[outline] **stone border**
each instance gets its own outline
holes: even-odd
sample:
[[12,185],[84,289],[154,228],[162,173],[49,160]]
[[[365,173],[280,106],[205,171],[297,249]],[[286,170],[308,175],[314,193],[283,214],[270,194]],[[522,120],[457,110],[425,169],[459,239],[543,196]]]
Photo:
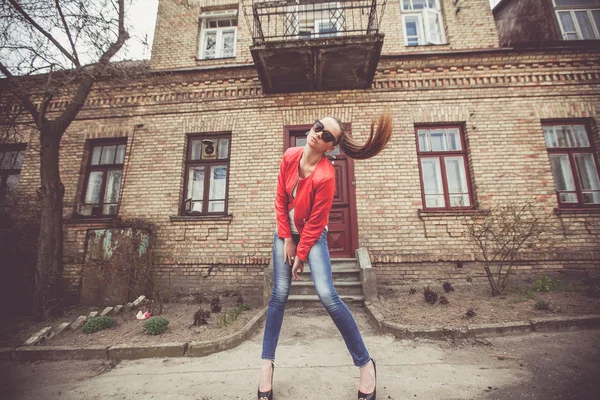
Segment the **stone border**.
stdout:
[[267,308],[261,310],[237,332],[226,337],[212,341],[171,343],[165,343],[154,345],[138,345],[126,344],[110,346],[91,346],[85,347],[63,346],[25,346],[14,348],[0,348],[0,360],[14,360],[25,361],[44,360],[49,361],[102,359],[115,361],[159,357],[198,357],[234,348],[246,340],[250,339],[265,319]]
[[400,324],[386,321],[381,313],[373,307],[373,303],[365,302],[365,309],[369,317],[375,324],[381,332],[393,334],[398,339],[410,339],[423,338],[435,340],[452,339],[459,339],[479,337],[515,335],[538,332],[571,331],[571,330],[600,328],[600,315],[589,315],[573,317],[554,317],[531,319],[533,320],[493,324],[472,324],[462,328],[441,326],[427,327]]

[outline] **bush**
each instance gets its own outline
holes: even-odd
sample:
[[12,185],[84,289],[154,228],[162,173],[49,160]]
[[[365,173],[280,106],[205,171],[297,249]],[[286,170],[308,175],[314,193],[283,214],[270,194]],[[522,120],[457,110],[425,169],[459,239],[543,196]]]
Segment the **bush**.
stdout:
[[455,290],[453,286],[450,282],[446,282],[443,284],[443,288],[446,293],[448,293]]
[[559,280],[555,279],[551,279],[547,276],[543,276],[542,278],[538,278],[535,283],[535,291],[540,292],[547,292],[552,291],[558,289],[558,288],[560,284]]
[[465,317],[471,318],[475,316],[476,316],[476,314],[474,310],[470,308],[471,309],[468,309],[465,315],[467,316]]
[[549,306],[549,304],[543,300],[539,300],[535,305],[535,308],[539,310],[548,310]]
[[220,297],[218,296],[214,297],[213,297],[211,301],[211,310],[213,313],[217,313],[221,311],[222,307],[220,301]]
[[158,335],[164,333],[169,323],[169,322],[166,318],[156,316],[158,317],[152,317],[147,320],[144,324],[144,331],[151,335]]
[[90,319],[85,323],[82,329],[84,333],[88,334],[92,333],[109,328],[114,326],[115,322],[113,318],[109,316],[99,316]]
[[417,291],[416,288],[412,287],[409,290],[409,295],[413,295],[416,294]]
[[208,320],[211,316],[211,312],[207,310],[201,309],[199,309],[199,310],[195,312],[193,325],[197,326],[204,325],[208,324]]
[[238,306],[242,306],[244,305],[244,301],[243,297],[241,293],[238,293],[236,301],[236,305]]
[[240,306],[244,312],[245,311],[246,311],[251,309],[250,305],[246,303],[245,303]]
[[435,304],[438,298],[438,293],[432,289],[428,286],[424,288],[424,292],[423,292],[426,303],[427,302],[431,304]]
[[444,305],[445,305],[449,304],[449,302],[447,298],[443,295],[439,297],[439,304]]

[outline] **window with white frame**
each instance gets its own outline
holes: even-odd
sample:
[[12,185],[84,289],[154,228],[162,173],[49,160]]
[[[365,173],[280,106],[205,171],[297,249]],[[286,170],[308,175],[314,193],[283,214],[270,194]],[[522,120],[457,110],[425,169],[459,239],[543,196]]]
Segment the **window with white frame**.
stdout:
[[298,0],[296,4],[288,5],[284,19],[284,35],[304,39],[335,36],[340,36],[345,29],[344,23],[345,21],[344,11],[340,6],[338,2],[334,2],[307,4],[299,4]]
[[463,132],[461,126],[420,126],[416,128],[417,140],[417,153],[421,178],[423,205],[425,210],[451,210],[472,208],[473,200],[473,191],[471,187],[468,164],[468,159]]
[[199,54],[199,59],[205,59],[228,58],[235,57],[236,53],[237,29],[238,18],[237,17],[237,10],[229,10],[225,11],[211,12],[202,13],[200,17],[201,21],[200,49]]
[[431,44],[446,44],[445,32],[440,4],[439,0],[402,0],[402,16],[406,46],[415,46]]
[[556,14],[558,21],[564,40],[591,40],[600,39],[600,0],[553,0]]
[[558,200],[560,207],[578,208],[589,207],[600,207],[600,181],[597,162],[591,138],[585,125],[578,123],[550,123],[543,123],[543,129]]

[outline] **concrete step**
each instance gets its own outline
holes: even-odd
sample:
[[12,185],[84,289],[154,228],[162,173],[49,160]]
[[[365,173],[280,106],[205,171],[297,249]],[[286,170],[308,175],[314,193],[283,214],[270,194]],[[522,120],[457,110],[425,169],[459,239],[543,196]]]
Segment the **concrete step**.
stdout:
[[332,269],[358,269],[358,266],[356,258],[333,258],[331,259]]
[[[297,308],[302,307],[306,308],[313,307],[323,307],[317,295],[290,295],[287,304],[286,308]],[[346,304],[350,304],[362,306],[364,305],[364,296],[360,295],[340,295],[340,297]]]
[[[333,269],[332,267],[332,276],[334,282],[340,282],[345,281],[360,282],[360,270],[355,268],[353,269],[345,268],[341,268]],[[303,280],[312,281],[310,268],[305,267],[304,272],[299,275]]]
[[[334,286],[339,296],[350,295],[362,295],[362,286],[361,282],[357,280],[358,281],[334,281]],[[312,281],[313,280],[306,280],[302,281],[292,281],[290,295],[316,295],[316,290]]]

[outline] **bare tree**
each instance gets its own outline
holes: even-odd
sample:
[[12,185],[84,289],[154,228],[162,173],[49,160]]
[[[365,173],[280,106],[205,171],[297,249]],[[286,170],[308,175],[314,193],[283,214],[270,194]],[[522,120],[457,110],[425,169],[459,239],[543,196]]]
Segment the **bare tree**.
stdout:
[[[39,132],[40,172],[41,186],[38,190],[40,213],[40,226],[35,273],[35,288],[33,296],[33,315],[38,320],[44,318],[50,302],[61,299],[63,237],[62,220],[64,189],[59,172],[59,147],[62,136],[83,107],[94,83],[101,77],[111,73],[111,60],[123,46],[129,36],[125,26],[126,0],[2,0],[0,16],[0,73],[5,77],[0,82],[3,117],[3,139],[7,139],[10,129],[29,125]],[[22,119],[27,114],[27,120]]]
[[[483,262],[485,271],[492,290],[492,296],[499,295],[506,290],[512,267],[527,252],[538,253],[551,251],[555,246],[558,235],[557,224],[553,214],[532,199],[525,199],[521,201],[512,201],[502,204],[495,205],[484,215],[471,218],[465,217],[466,232],[472,249]],[[495,273],[491,270],[495,267],[497,268]]]

